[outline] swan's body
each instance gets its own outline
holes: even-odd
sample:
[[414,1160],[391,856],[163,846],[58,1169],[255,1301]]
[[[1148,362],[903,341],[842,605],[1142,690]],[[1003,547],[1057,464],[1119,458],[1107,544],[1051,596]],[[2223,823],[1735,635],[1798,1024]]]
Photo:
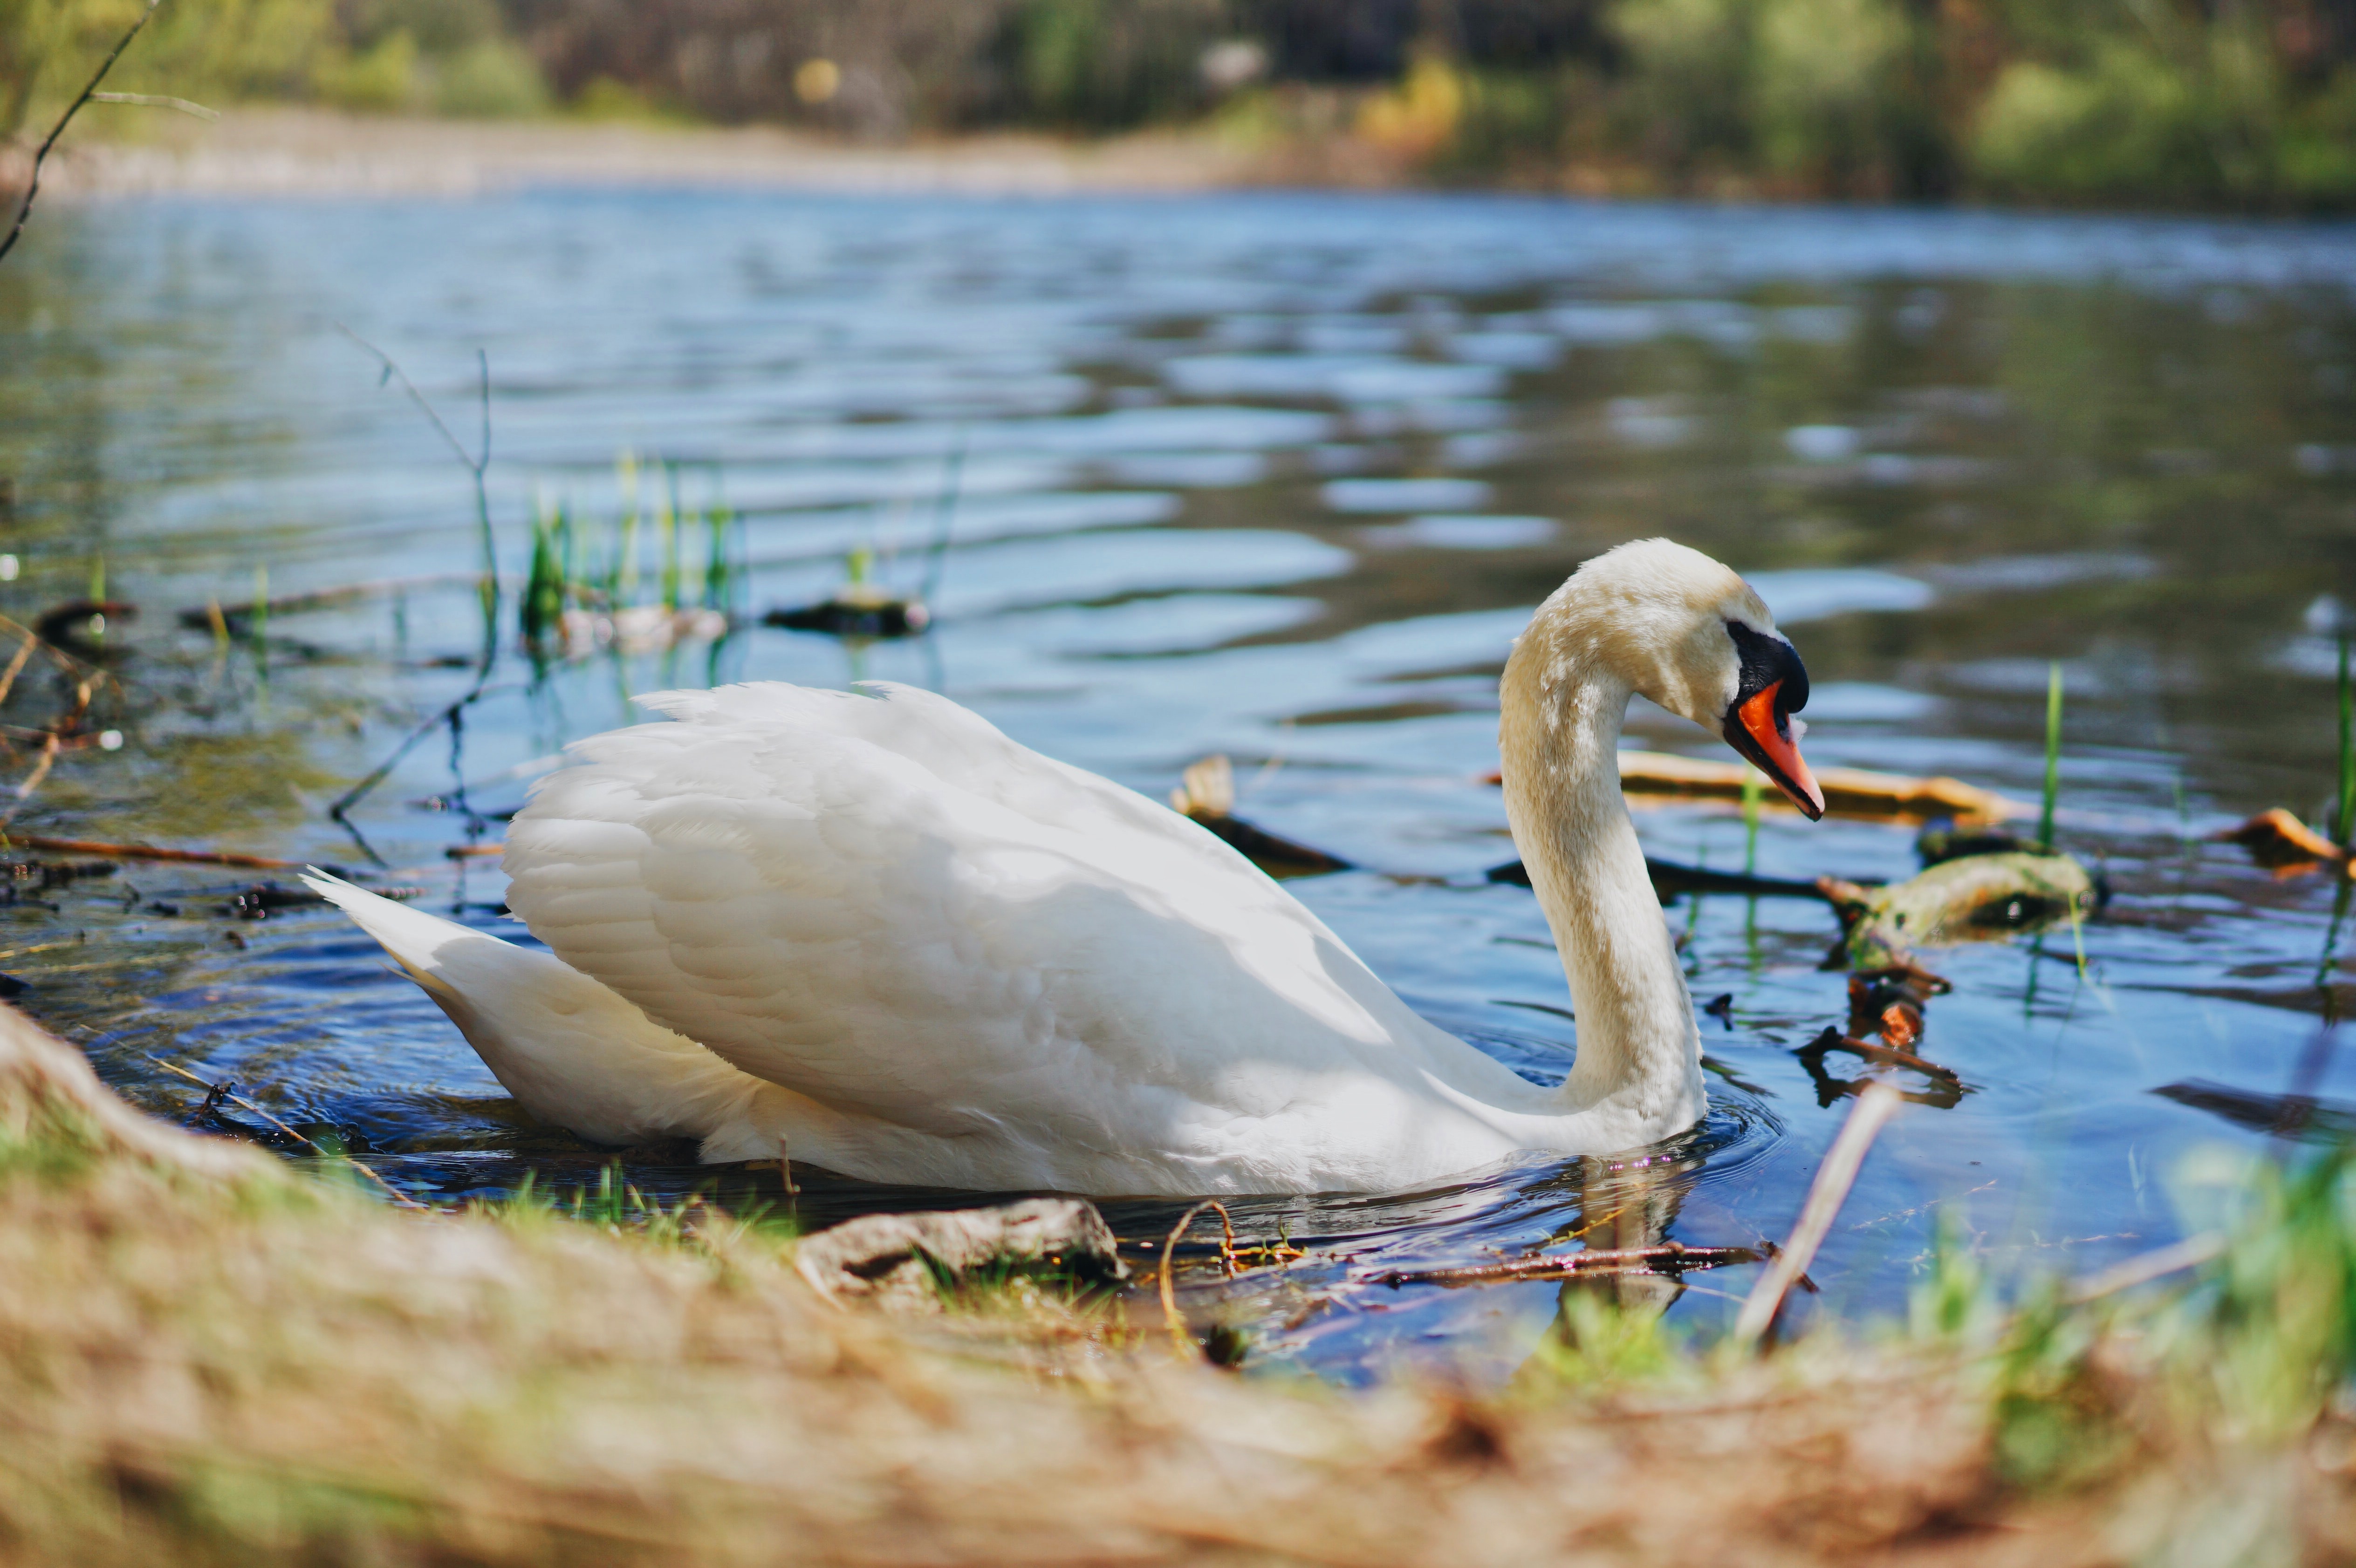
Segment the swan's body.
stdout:
[[765,683],[644,699],[671,719],[583,741],[515,820],[507,848],[510,905],[554,955],[518,947],[324,878],[316,882],[417,976],[528,1111],[601,1142],[693,1136],[709,1161],[785,1156],[864,1179],[969,1188],[1176,1194],[1373,1189],[1425,1182],[1528,1149],[1589,1154],[1633,1147],[1688,1127],[1705,1107],[1692,1007],[1619,793],[1613,755],[1628,696],[1637,688],[1687,712],[1732,713],[1743,666],[1710,648],[1687,693],[1636,669],[1615,643],[1730,614],[1772,638],[1766,610],[1731,571],[1657,540],[1600,558],[1543,605],[1507,667],[1502,731],[1508,814],[1565,959],[1579,1022],[1578,1061],[1560,1089],[1539,1087],[1412,1013],[1308,909],[1192,821],[1110,782],[1027,751],[947,698],[893,685],[851,694]]

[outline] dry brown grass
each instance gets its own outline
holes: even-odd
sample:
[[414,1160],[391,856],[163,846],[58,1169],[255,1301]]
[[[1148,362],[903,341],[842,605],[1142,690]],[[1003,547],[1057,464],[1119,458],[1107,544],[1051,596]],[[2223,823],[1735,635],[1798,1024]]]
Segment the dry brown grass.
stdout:
[[916,1326],[823,1302],[767,1241],[715,1225],[687,1247],[633,1242],[569,1221],[412,1216],[307,1181],[262,1155],[149,1123],[112,1097],[72,1051],[0,1008],[0,1563],[645,1563],[1285,1561],[1356,1564],[1888,1562],[2054,1564],[2114,1561],[2252,1506],[2319,1551],[2347,1516],[2341,1446],[2211,1456],[2158,1434],[2097,1489],[2035,1499],[2007,1489],[1992,1467],[1986,1380],[1960,1361],[1803,1350],[1677,1392],[1531,1387],[1486,1402],[1425,1386],[1354,1394],[1272,1387],[1176,1360],[1159,1336],[1092,1333],[1074,1317]]

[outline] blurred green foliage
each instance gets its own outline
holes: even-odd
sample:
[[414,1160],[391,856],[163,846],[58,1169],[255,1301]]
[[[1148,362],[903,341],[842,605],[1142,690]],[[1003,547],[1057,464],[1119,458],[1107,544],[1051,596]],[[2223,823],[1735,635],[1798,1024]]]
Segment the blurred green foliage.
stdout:
[[[198,99],[284,95],[307,90],[310,67],[334,34],[331,0],[167,0],[109,80],[111,90],[166,93]],[[0,0],[0,137],[17,134],[36,111],[62,102],[81,87],[97,63],[145,9],[141,0]]]
[[997,45],[1013,91],[1031,117],[1046,123],[1101,130],[1170,119],[1200,107],[1205,96],[1199,81],[1198,60],[1208,41],[1224,32],[1224,6],[1216,0],[1028,0],[1010,15]]
[[1466,116],[1432,167],[1442,175],[1551,181],[1614,191],[1732,192],[1908,200],[1966,198],[2297,209],[2340,208],[2356,200],[2356,14],[2341,20],[2297,0],[2229,7],[2105,0],[1925,6],[1901,0],[1618,0],[1603,9],[1610,46],[1537,68],[1464,58]]
[[[1268,146],[1366,143],[1408,174],[1598,192],[2329,209],[2356,205],[2356,4],[2343,0],[168,0],[116,85],[199,97],[304,96],[361,111],[491,116],[549,112],[796,122],[871,138],[1013,125],[1090,134],[1213,118],[1224,133]],[[137,0],[0,0],[0,131],[19,130],[35,101],[59,95],[134,16]]]
[[[552,102],[545,80],[532,57],[509,35],[505,16],[491,0],[167,0],[109,78],[109,89],[221,102],[260,99],[313,99],[359,110],[489,116],[539,112]],[[24,133],[34,117],[63,103],[139,15],[141,0],[0,0],[0,136]]]

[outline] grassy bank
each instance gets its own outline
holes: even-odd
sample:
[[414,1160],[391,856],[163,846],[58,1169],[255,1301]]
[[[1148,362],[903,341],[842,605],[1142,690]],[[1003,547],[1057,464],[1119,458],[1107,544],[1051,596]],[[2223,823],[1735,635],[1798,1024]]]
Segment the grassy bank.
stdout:
[[1426,1384],[1355,1393],[1263,1385],[1194,1363],[1114,1315],[1020,1301],[905,1320],[830,1306],[801,1281],[776,1237],[721,1221],[640,1235],[525,1208],[498,1216],[403,1214],[241,1148],[147,1123],[101,1089],[74,1052],[5,1013],[0,1040],[0,1563],[627,1563],[1289,1560],[1377,1564],[1549,1561],[2287,1562],[2356,1549],[2356,1435],[2339,1402],[2350,1360],[2355,1189],[2339,1159],[2292,1181],[2242,1186],[2235,1247],[2192,1291],[2001,1314],[1960,1255],[1943,1264],[1902,1336],[1813,1339],[1761,1360],[1693,1354],[1598,1295],[1570,1296],[1556,1335],[1505,1392],[1480,1397]]

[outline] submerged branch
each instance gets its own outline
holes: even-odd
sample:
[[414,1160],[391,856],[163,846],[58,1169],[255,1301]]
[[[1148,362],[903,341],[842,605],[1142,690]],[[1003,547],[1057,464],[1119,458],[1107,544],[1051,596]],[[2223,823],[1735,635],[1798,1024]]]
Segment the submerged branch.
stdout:
[[1371,1275],[1372,1282],[1396,1288],[1409,1285],[1457,1285],[1613,1274],[1675,1274],[1686,1269],[1703,1269],[1767,1262],[1772,1253],[1742,1246],[1689,1247],[1673,1241],[1657,1245],[1545,1255],[1482,1265],[1413,1271],[1393,1271]]
[[1788,1291],[1811,1263],[1855,1180],[1874,1138],[1902,1103],[1897,1092],[1885,1083],[1869,1084],[1824,1158],[1790,1239],[1745,1301],[1732,1333],[1737,1343],[1756,1342],[1772,1323]]

